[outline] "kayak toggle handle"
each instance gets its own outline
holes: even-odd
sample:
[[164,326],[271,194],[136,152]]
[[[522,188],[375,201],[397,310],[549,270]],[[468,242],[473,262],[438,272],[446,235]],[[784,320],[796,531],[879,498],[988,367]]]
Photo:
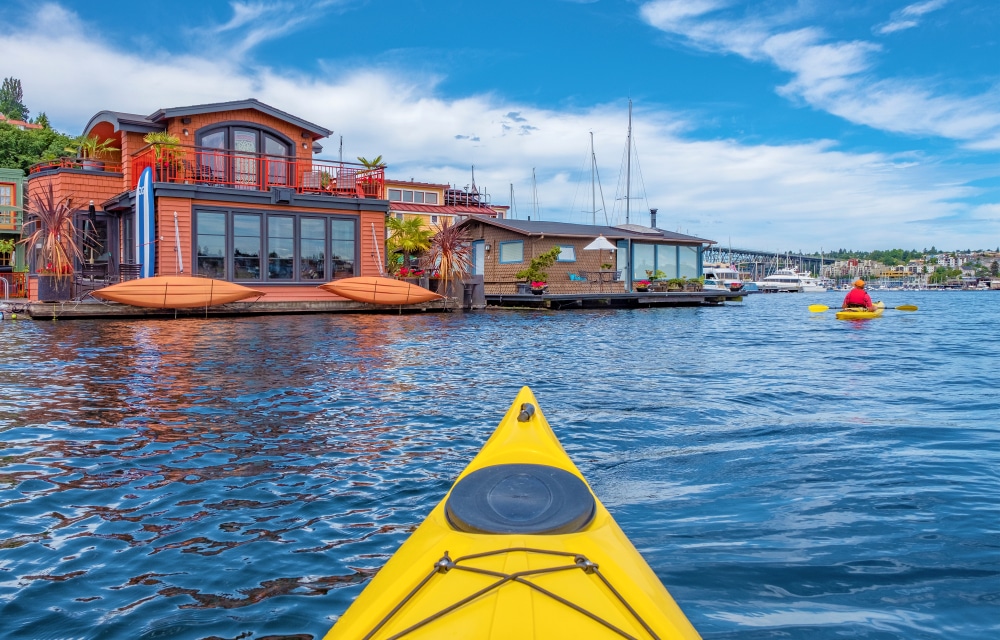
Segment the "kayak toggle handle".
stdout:
[[449,556],[447,550],[441,559],[435,563],[434,567],[437,573],[446,573],[455,567],[455,563]]
[[522,403],[521,410],[517,418],[518,422],[526,422],[531,419],[535,411],[535,406],[530,403]]
[[593,573],[599,569],[599,565],[582,556],[576,556],[575,561],[576,565],[580,568],[586,573]]

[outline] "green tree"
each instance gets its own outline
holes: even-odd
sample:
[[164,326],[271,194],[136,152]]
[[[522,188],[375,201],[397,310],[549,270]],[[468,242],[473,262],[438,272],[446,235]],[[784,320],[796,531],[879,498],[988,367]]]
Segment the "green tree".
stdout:
[[20,79],[9,77],[4,79],[0,88],[0,112],[9,118],[16,120],[27,121],[29,111],[23,102],[23,92]]
[[404,258],[404,264],[409,267],[411,255],[427,250],[431,245],[431,239],[434,234],[432,230],[424,226],[421,217],[413,217],[400,220],[391,216],[387,221],[387,227],[390,233],[386,243],[387,254],[402,253]]
[[528,282],[547,282],[548,275],[546,270],[553,265],[558,258],[562,250],[561,246],[555,246],[547,252],[541,254],[531,259],[527,268],[516,273],[515,278],[524,279]]
[[7,123],[0,122],[0,167],[22,169],[26,174],[32,164],[70,155],[64,150],[74,142],[72,138],[51,128],[35,129],[21,129]]
[[990,265],[989,272],[994,277],[1000,276],[1000,263],[995,259]]

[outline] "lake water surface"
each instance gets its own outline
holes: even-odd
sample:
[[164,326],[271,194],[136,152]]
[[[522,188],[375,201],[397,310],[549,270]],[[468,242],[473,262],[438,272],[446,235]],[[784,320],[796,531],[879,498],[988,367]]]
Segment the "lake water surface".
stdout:
[[363,316],[325,315],[158,321],[5,321],[0,324],[0,636],[32,638],[319,638],[444,493],[491,432],[522,385],[529,384],[570,455],[704,638],[1000,638],[1000,428],[998,292],[886,292],[887,304],[918,304],[919,312],[890,311],[874,322],[843,322],[805,309],[811,302],[838,306],[841,294],[759,295],[723,308]]

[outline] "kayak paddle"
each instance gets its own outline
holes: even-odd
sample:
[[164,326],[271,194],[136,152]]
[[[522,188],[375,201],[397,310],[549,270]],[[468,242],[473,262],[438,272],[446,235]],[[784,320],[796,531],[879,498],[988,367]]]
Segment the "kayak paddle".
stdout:
[[[814,313],[820,313],[829,310],[829,306],[818,304],[812,304],[814,305],[809,305],[808,310]],[[893,309],[903,311],[917,311],[918,307],[915,305],[901,305],[894,307],[886,307],[889,309]]]

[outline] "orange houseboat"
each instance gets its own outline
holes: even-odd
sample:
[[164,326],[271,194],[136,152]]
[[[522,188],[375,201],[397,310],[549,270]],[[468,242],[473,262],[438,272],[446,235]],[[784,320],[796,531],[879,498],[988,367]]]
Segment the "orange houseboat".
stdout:
[[[155,275],[197,275],[243,284],[266,293],[260,303],[327,301],[342,300],[317,286],[344,277],[378,275],[389,204],[385,197],[384,168],[313,159],[322,149],[317,142],[333,132],[253,99],[230,102],[162,109],[146,116],[104,110],[90,119],[83,133],[102,141],[111,139],[116,150],[100,158],[64,159],[32,166],[27,182],[29,198],[52,184],[57,198],[69,198],[76,211],[76,229],[83,239],[85,265],[97,265],[110,283],[125,279],[136,271],[136,187],[142,170],[152,167],[155,210]],[[179,138],[180,145],[164,147],[145,143],[145,135],[161,131]],[[29,297],[38,299],[34,286]]]

